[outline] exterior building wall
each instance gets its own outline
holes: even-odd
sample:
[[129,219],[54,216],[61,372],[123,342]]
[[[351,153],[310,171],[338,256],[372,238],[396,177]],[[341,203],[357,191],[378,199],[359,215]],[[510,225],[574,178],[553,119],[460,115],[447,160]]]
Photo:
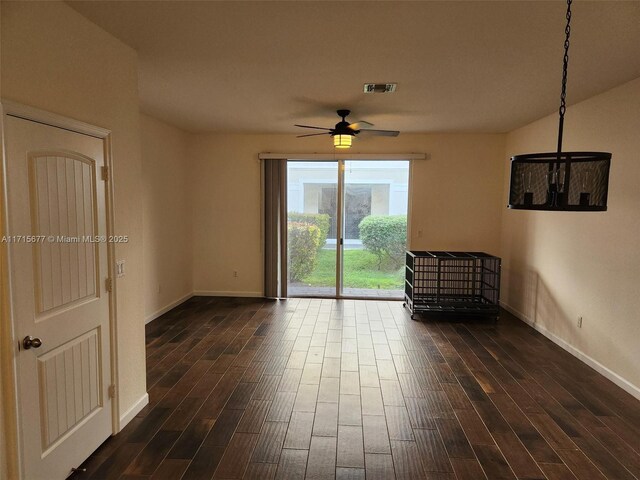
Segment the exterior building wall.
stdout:
[[[362,167],[358,166],[356,161],[347,162],[347,173],[345,181],[349,184],[372,184],[371,214],[380,215],[392,214],[390,215],[406,214],[408,202],[408,188],[405,171],[397,168],[397,163],[380,161],[378,168]],[[289,189],[288,202],[289,211],[303,213],[317,213],[320,207],[321,185],[336,185],[337,179],[337,172],[335,164],[331,162],[318,162],[317,166],[302,169],[290,168],[288,178]],[[358,175],[358,180],[350,182],[349,175],[350,171]]]
[[390,212],[390,197],[389,193],[390,189],[390,184],[380,184],[378,185],[373,185],[371,191],[371,215],[388,215]]

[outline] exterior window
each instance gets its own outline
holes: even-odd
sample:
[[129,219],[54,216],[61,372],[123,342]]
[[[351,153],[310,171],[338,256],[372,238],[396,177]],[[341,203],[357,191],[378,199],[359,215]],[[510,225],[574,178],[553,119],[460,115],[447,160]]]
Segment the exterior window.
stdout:
[[[359,239],[359,225],[363,218],[372,214],[372,192],[376,186],[368,184],[351,184],[346,186],[345,191],[345,239]],[[336,211],[336,202],[337,194],[335,186],[326,185],[321,187],[318,213],[325,213],[330,215],[331,223],[329,234],[330,237],[335,237],[337,233],[336,217],[332,214]],[[388,202],[388,185],[380,185],[379,190],[386,191],[386,199],[381,199],[382,202]]]

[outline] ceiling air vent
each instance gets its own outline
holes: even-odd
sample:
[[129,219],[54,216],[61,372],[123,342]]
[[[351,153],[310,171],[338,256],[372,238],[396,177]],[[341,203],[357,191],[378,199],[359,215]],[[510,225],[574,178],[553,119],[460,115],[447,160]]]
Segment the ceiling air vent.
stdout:
[[368,83],[364,85],[364,93],[394,93],[397,87],[397,84],[393,83],[382,83],[380,84]]

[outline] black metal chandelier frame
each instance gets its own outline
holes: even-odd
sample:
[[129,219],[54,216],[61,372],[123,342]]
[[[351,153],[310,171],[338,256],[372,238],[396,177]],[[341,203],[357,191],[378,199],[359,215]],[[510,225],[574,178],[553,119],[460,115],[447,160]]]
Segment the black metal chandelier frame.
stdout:
[[567,5],[563,65],[562,85],[560,103],[557,148],[557,152],[514,155],[511,159],[511,173],[508,208],[530,210],[565,211],[607,211],[608,187],[611,152],[562,152],[562,145],[566,104],[566,88],[571,26],[571,8],[572,0],[567,0]]

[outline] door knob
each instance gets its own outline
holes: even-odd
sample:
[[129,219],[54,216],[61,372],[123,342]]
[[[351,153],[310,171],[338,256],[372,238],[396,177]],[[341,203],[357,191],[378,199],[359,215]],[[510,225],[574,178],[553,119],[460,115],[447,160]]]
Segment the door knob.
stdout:
[[26,336],[23,340],[22,344],[24,349],[39,348],[42,344],[42,343],[41,339],[36,337],[30,336]]

